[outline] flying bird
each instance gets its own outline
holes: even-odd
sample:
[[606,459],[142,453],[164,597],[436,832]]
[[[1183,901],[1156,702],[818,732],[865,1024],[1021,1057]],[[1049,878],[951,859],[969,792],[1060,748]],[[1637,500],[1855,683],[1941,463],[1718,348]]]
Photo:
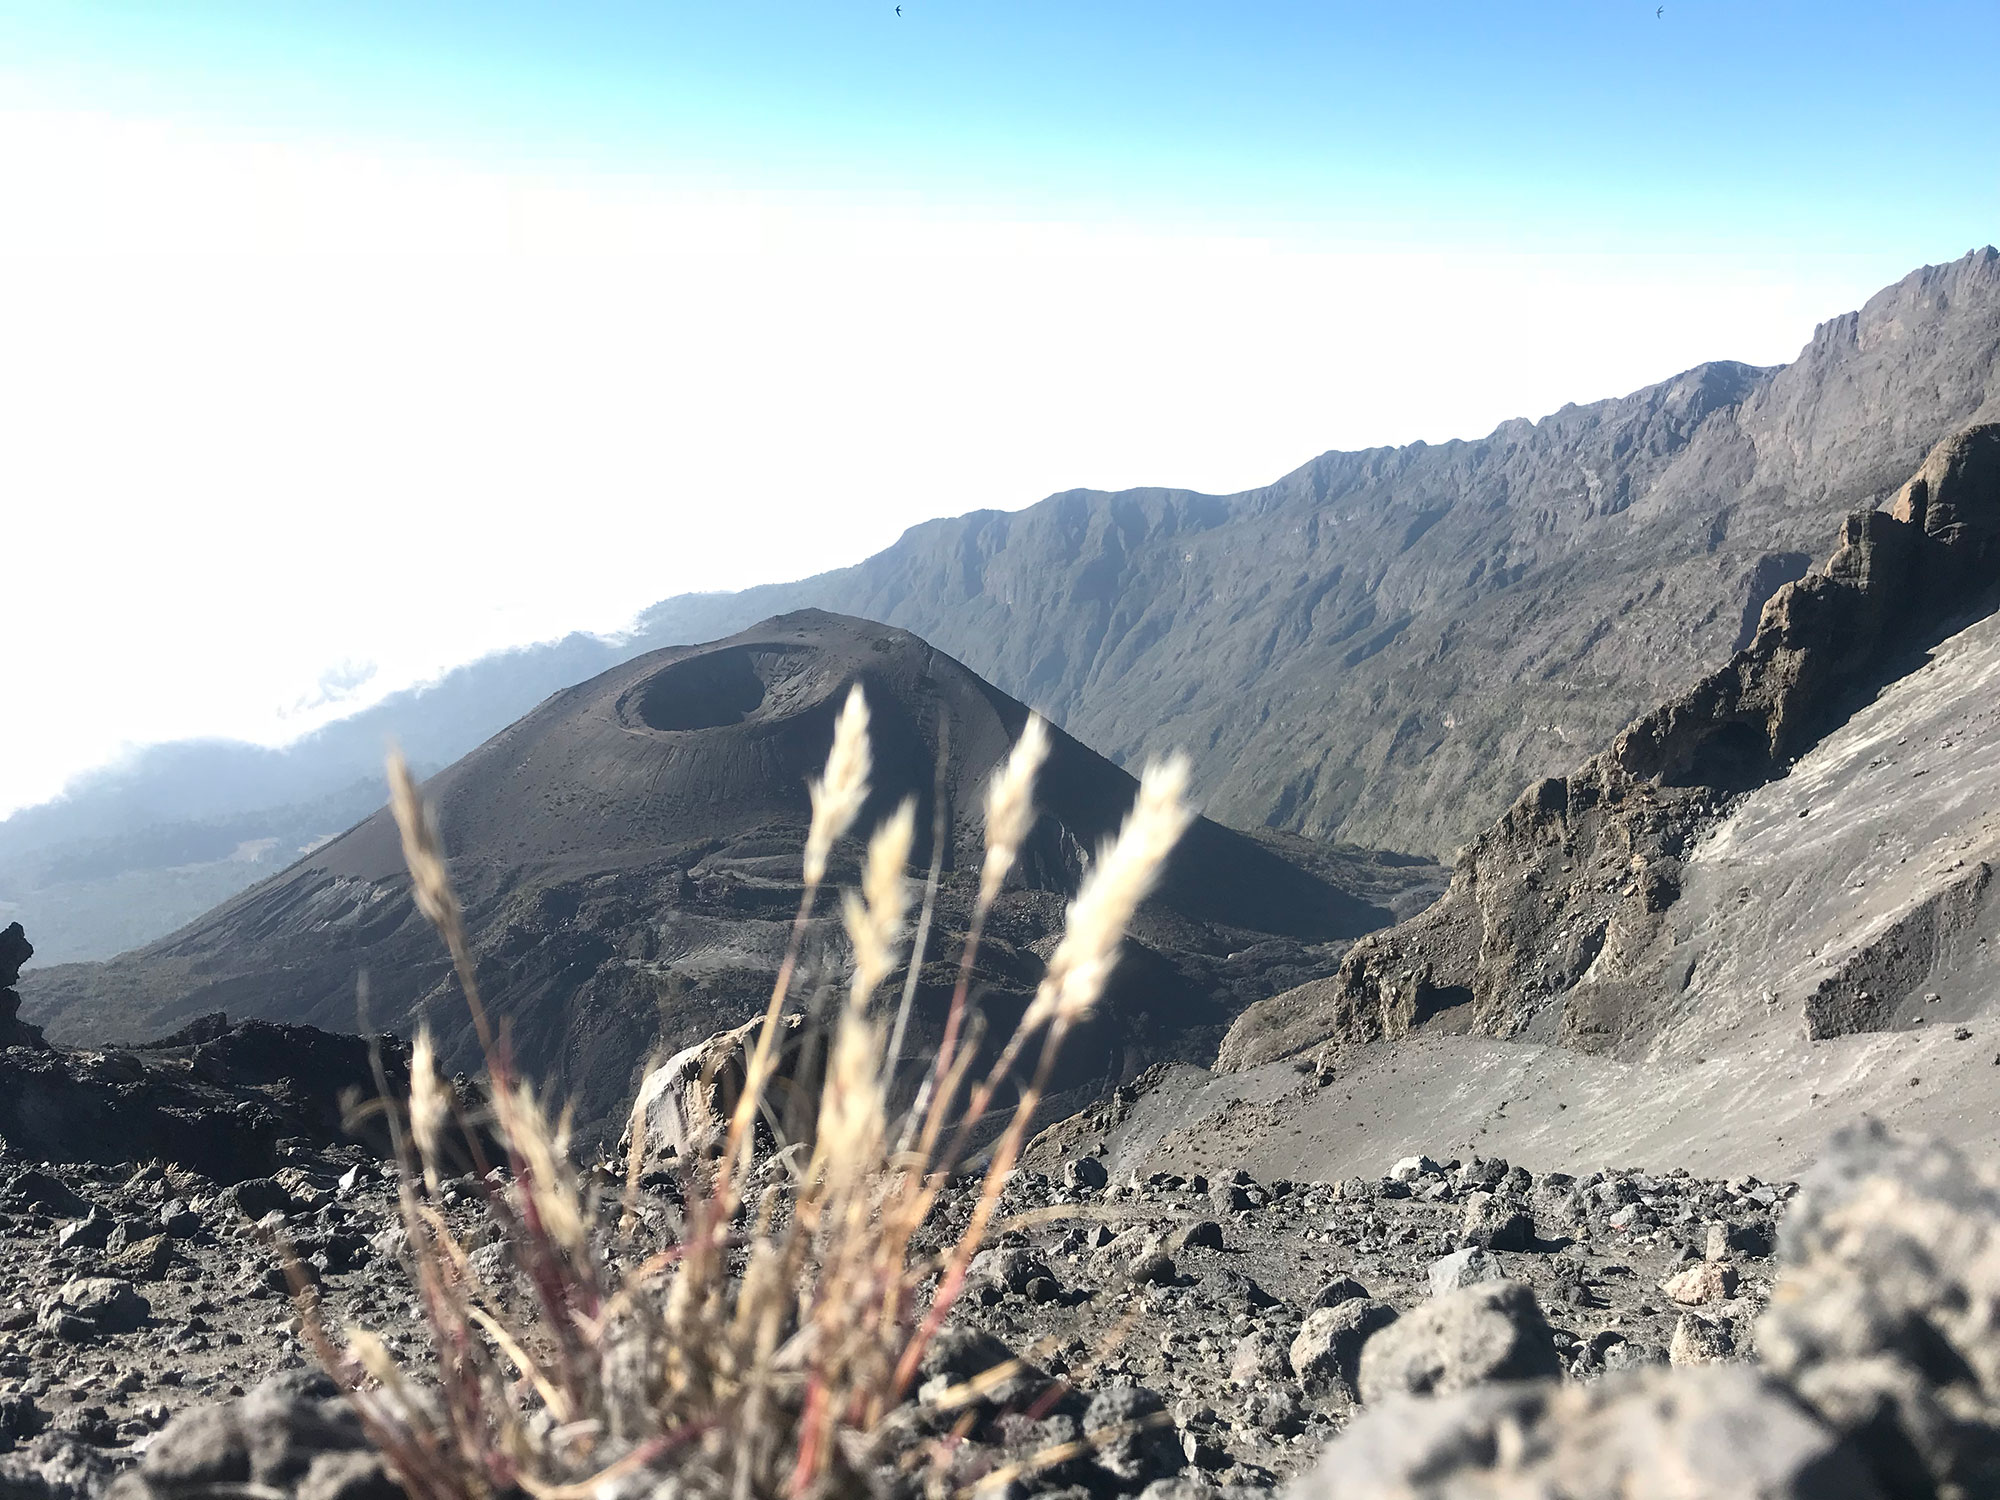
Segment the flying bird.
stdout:
[[[1664,11],[1664,7],[1662,6],[1656,9],[1656,19],[1663,19]],[[900,15],[900,7],[898,12]]]

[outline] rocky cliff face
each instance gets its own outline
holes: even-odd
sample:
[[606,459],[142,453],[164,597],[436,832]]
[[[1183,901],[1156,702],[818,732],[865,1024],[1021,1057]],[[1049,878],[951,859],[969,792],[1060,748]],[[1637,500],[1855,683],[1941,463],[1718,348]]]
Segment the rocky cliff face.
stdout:
[[[1504,425],[1483,440],[1325,455],[1268,487],[1221,499],[1184,491],[1070,492],[1016,514],[982,513],[924,525],[858,567],[748,597],[757,613],[807,602],[893,623],[922,634],[1122,763],[1178,744],[1191,749],[1210,809],[1225,820],[1445,855],[1503,810],[1521,788],[1601,748],[1633,717],[1747,645],[1767,597],[1800,575],[1838,516],[1890,494],[1935,443],[1973,421],[2000,416],[2000,254],[1988,250],[1913,275],[1820,329],[1796,362],[1775,372],[1713,363],[1629,396]],[[670,600],[649,628],[673,630],[678,603]]]
[[[1763,607],[1754,638],[1722,668],[1638,720],[1572,774],[1539,781],[1459,857],[1448,896],[1421,917],[1355,945],[1337,975],[1255,1006],[1231,1030],[1218,1066],[1245,1068],[1330,1038],[1366,1042],[1433,1025],[1625,1053],[1713,1038],[1700,974],[1733,970],[1715,1004],[1738,1007],[1752,961],[1811,943],[1846,955],[1807,992],[1793,972],[1762,1001],[1819,1037],[1891,1024],[1935,970],[1945,944],[1979,948],[1990,868],[1946,859],[1917,837],[1887,875],[1820,849],[1794,870],[1783,846],[1862,821],[1872,847],[1888,836],[1865,818],[1884,814],[1914,831],[1926,819],[1898,801],[1952,798],[1957,773],[1838,797],[1820,764],[1800,771],[1796,816],[1788,836],[1763,832],[1761,875],[1792,871],[1767,910],[1750,884],[1726,904],[1707,889],[1731,839],[1746,838],[1799,760],[1922,664],[1924,652],[1948,636],[1979,661],[2000,575],[2000,424],[1975,426],[1939,445],[1884,509],[1851,514],[1825,567],[1779,589]],[[1902,904],[1861,923],[1845,907],[1822,917],[1817,881],[1862,890],[1871,875]],[[1984,827],[1952,812],[1951,833],[1970,835]],[[1962,692],[1945,687],[1942,708],[1964,707]],[[1684,889],[1698,882],[1702,898],[1685,908]],[[1742,795],[1770,785],[1773,793],[1755,804]]]

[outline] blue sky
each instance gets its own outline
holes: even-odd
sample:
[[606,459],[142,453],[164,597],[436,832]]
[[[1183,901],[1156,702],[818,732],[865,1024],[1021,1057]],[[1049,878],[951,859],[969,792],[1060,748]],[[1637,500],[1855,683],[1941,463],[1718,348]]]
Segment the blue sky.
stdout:
[[0,6],[0,37],[12,88],[46,100],[156,114],[221,129],[430,149],[470,159],[552,163],[762,189],[907,193],[982,210],[1410,238],[1458,230],[1559,247],[1742,249],[1811,237],[1837,249],[1903,248],[1917,234],[1944,245],[1980,239],[1995,201],[1993,56],[2000,52],[2000,8],[1990,4],[1674,3],[1661,18],[1642,0],[1526,4],[1016,4],[870,3],[291,3],[38,3]]
[[[1589,4],[973,4],[716,0],[712,4],[0,0],[0,393],[11,544],[37,560],[12,582],[11,680],[43,728],[0,751],[0,816],[144,742],[217,734],[274,743],[490,649],[620,624],[667,594],[788,578],[859,560],[920,520],[1087,487],[1174,484],[1223,494],[1270,480],[1325,449],[1480,436],[1502,420],[1623,393],[1707,359],[1788,360],[1825,320],[1911,270],[1999,238],[2000,5],[1599,0]],[[91,667],[115,659],[125,691],[97,693]]]

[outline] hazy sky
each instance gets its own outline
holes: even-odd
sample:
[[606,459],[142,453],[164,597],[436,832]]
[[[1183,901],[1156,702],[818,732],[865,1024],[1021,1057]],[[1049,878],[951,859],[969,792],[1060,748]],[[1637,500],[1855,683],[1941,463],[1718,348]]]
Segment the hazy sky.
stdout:
[[795,576],[866,556],[917,520],[1078,487],[1166,483],[1226,492],[1266,481],[1325,449],[1482,434],[1503,419],[1624,392],[1707,358],[1790,359],[1814,325],[1911,269],[1997,238],[2000,6],[1710,0],[1576,3],[903,3],[516,3],[0,2],[0,519],[9,733],[0,738],[0,813],[137,743],[207,733],[275,740],[491,647],[619,624],[659,596]]

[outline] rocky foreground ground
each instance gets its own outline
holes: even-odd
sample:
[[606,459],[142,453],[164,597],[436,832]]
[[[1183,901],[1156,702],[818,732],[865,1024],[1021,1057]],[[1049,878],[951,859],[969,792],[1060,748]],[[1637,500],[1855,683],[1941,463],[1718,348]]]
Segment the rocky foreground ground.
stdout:
[[[1294,1486],[1317,1500],[1476,1496],[1686,1500],[1711,1496],[1945,1500],[2000,1495],[2000,1191],[1946,1146],[1896,1141],[1876,1127],[1838,1137],[1801,1185],[1624,1170],[1542,1174],[1494,1157],[1403,1157],[1341,1182],[1291,1182],[1223,1165],[1225,1130],[1177,1171],[1112,1171],[1119,1126],[1139,1103],[1144,1080],[1039,1136],[1010,1182],[957,1312],[858,1472],[881,1500],[940,1494],[1206,1500]],[[312,1327],[369,1329],[417,1372],[428,1360],[385,1141],[344,1140],[336,1095],[382,1073],[401,1092],[401,1048],[211,1016],[162,1041],[127,1051],[73,1052],[30,1041],[0,1051],[0,1500],[225,1496],[246,1500],[406,1500],[312,1354]],[[684,1228],[684,1178],[663,1166],[641,1177],[636,1228],[617,1233],[619,1166],[591,1168],[608,1279],[676,1241]],[[498,1300],[528,1302],[470,1175],[427,1190]],[[977,1198],[970,1177],[948,1188],[914,1246],[922,1254],[954,1243]],[[1009,1366],[966,1406],[964,1382]],[[1310,1097],[1341,1097],[1316,1077]]]
[[[1358,1413],[1422,1396],[1434,1426],[1451,1392],[1511,1391],[1508,1423],[1546,1427],[1571,1405],[1639,1399],[1651,1371],[1749,1360],[1779,1271],[1773,1253],[1794,1187],[1630,1172],[1538,1176],[1500,1160],[1386,1162],[1381,1177],[1333,1183],[1255,1182],[1246,1175],[1111,1181],[1098,1159],[1080,1155],[1053,1172],[1019,1172],[1003,1208],[1044,1221],[1003,1231],[979,1260],[959,1324],[926,1367],[929,1395],[1019,1353],[1031,1370],[997,1389],[951,1465],[954,1488],[1109,1425],[1150,1418],[1158,1424],[1094,1453],[1015,1476],[1009,1492],[1134,1493],[1163,1482],[1177,1492],[1268,1490],[1312,1468],[1328,1441],[1352,1426],[1370,1463],[1315,1481],[1339,1493],[1455,1493],[1367,1477],[1396,1463]],[[353,1147],[289,1141],[270,1175],[223,1184],[176,1165],[54,1165],[0,1153],[0,1440],[0,1495],[82,1497],[119,1483],[128,1496],[246,1483],[312,1500],[397,1494],[303,1345],[276,1248],[289,1242],[314,1283],[325,1323],[373,1327],[403,1356],[421,1355],[421,1335],[402,1269],[392,1170]],[[675,1233],[681,1212],[674,1177],[656,1172],[645,1187],[638,1255]],[[2000,1375],[2000,1346],[1952,1354],[1950,1335],[1923,1350],[1916,1379],[1934,1384],[1968,1368]],[[950,1428],[921,1391],[897,1428],[907,1447]],[[442,1187],[446,1213],[478,1244],[475,1184],[465,1178]],[[1820,1457],[1840,1442],[1792,1396],[1780,1409]],[[1766,1378],[1743,1368],[1725,1401],[1752,1423]],[[971,1207],[969,1189],[950,1194],[931,1229],[941,1243]],[[1944,1173],[1992,1213],[1993,1202],[1955,1165]],[[474,1252],[504,1282],[504,1247],[490,1243]],[[2000,1309],[1983,1283],[1972,1322]],[[1874,1494],[1798,1486],[1747,1493]],[[1988,1217],[1981,1270],[2000,1254]]]

